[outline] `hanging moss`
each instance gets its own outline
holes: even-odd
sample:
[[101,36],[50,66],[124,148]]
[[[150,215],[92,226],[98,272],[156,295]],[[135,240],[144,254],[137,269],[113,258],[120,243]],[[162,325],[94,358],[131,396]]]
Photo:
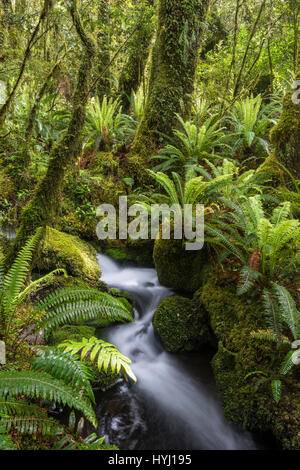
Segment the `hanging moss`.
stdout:
[[176,123],[176,113],[180,113],[185,119],[189,115],[191,105],[190,101],[194,86],[196,63],[200,41],[200,37],[208,7],[209,0],[160,0],[158,7],[158,18],[157,35],[152,54],[152,61],[148,95],[143,116],[138,129],[132,148],[129,164],[133,164],[132,173],[138,173],[135,167],[136,163],[135,159],[137,154],[142,159],[142,163],[149,159],[162,140],[162,134],[171,135]]

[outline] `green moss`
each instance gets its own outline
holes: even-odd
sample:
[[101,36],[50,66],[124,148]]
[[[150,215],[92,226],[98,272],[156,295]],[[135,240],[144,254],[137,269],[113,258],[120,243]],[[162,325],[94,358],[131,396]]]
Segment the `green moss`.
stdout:
[[37,268],[42,271],[47,272],[57,268],[64,268],[70,275],[90,281],[97,282],[101,276],[101,272],[96,257],[96,250],[90,245],[77,237],[63,233],[51,228],[47,228],[44,242],[39,259],[37,262]]
[[206,15],[208,0],[159,0],[158,5],[158,23],[156,40],[152,52],[152,60],[148,95],[144,111],[131,151],[128,169],[130,175],[141,185],[145,184],[146,175],[144,171],[145,164],[153,154],[156,148],[160,147],[163,140],[162,133],[171,136],[174,128],[177,124],[176,113],[182,114],[185,119],[190,114],[191,97],[194,87],[194,79],[200,41],[200,37]]
[[[296,179],[300,179],[300,105],[293,102],[293,92],[287,92],[283,101],[283,107],[279,122],[271,131],[270,137],[271,141],[275,148],[275,153],[279,161],[293,174]],[[295,80],[300,80],[300,50],[298,51],[297,66]]]
[[258,167],[257,172],[263,171],[269,174],[275,186],[277,186],[280,184],[284,181],[284,177],[283,172],[280,167],[278,163],[278,160],[274,154],[273,154],[269,156],[268,156],[262,164]]
[[184,246],[181,240],[168,240],[156,239],[154,247],[153,256],[155,267],[157,271],[159,280],[161,284],[179,291],[188,292],[195,292],[202,284],[204,279],[204,275],[207,271],[206,267],[207,261],[207,254],[205,250],[193,251],[187,251]]
[[279,198],[282,201],[288,201],[292,204],[291,205],[292,212],[295,218],[300,218],[300,194],[297,193],[293,191],[291,191],[284,187],[279,187],[275,194],[275,196]]
[[[213,369],[219,393],[226,417],[250,430],[259,430],[265,432],[272,432],[285,449],[300,448],[299,424],[300,420],[300,401],[297,385],[296,373],[292,372],[283,380],[284,386],[282,397],[278,406],[272,398],[270,385],[272,378],[277,378],[280,370],[280,365],[288,350],[288,345],[283,345],[278,349],[270,342],[252,337],[251,332],[266,328],[265,319],[257,301],[252,301],[236,296],[236,284],[222,283],[215,278],[211,277],[207,284],[196,294],[198,299],[202,302],[209,314],[211,326],[219,341],[218,350],[212,361]],[[260,374],[254,375],[245,380],[245,376],[252,371],[263,371],[269,379],[259,386]]]
[[52,333],[48,341],[49,345],[57,345],[67,340],[77,341],[81,341],[83,337],[88,339],[94,336],[96,330],[94,327],[82,325],[66,325],[61,327]]
[[183,297],[175,296],[165,299],[161,302],[156,311],[153,318],[153,325],[160,337],[165,348],[170,352],[183,351],[190,351],[197,350],[202,346],[207,344],[210,338],[208,329],[206,323],[206,313],[204,309],[200,309],[192,300]]

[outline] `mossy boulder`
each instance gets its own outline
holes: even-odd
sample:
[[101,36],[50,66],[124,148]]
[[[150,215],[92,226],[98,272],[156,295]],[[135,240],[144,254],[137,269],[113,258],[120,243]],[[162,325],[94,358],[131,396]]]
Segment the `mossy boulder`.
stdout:
[[57,345],[67,340],[80,341],[84,338],[88,339],[94,336],[96,330],[94,327],[83,325],[64,325],[53,332],[49,338],[47,342],[51,345]]
[[194,293],[203,284],[207,270],[207,254],[205,249],[197,251],[187,251],[181,240],[163,240],[159,238],[155,242],[153,254],[154,263],[155,265],[160,283],[165,286],[180,292]]
[[120,262],[133,262],[141,266],[148,267],[153,267],[153,256],[152,258],[154,244],[154,240],[144,240],[129,240],[125,241],[115,240],[107,240],[102,244],[104,250],[107,255]]
[[96,250],[88,243],[75,236],[67,234],[51,228],[47,228],[45,239],[41,251],[41,253],[37,262],[37,267],[40,271],[47,272],[57,268],[62,268],[66,269],[67,273],[73,276],[81,278],[88,281],[97,282],[102,274],[96,258]]
[[[217,386],[226,417],[250,430],[258,430],[264,432],[272,432],[275,437],[285,449],[300,449],[300,436],[299,431],[300,415],[299,376],[297,368],[292,369],[284,378],[280,376],[280,366],[289,349],[288,345],[281,345],[278,349],[273,343],[253,336],[252,332],[266,329],[265,318],[257,298],[237,297],[236,292],[236,286],[233,282],[221,281],[213,277],[196,293],[199,301],[205,306],[210,318],[210,324],[219,342],[218,350],[213,359],[212,364]],[[273,400],[271,392],[271,381],[279,377],[283,380],[282,396],[278,404]],[[264,374],[253,374],[246,379],[247,374],[255,371],[260,371]],[[263,376],[266,380],[261,382]]]
[[166,298],[161,302],[156,311],[153,318],[153,325],[160,337],[163,344],[167,351],[171,352],[182,351],[191,351],[198,350],[209,342],[210,336],[207,326],[206,313],[204,309],[199,309],[197,305],[190,299],[178,296]]

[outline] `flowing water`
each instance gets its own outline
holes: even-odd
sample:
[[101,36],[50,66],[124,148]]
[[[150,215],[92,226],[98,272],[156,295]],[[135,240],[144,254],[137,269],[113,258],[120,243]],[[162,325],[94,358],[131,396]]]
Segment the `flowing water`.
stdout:
[[106,328],[102,337],[116,345],[121,352],[133,360],[132,368],[139,382],[128,384],[122,379],[107,392],[99,394],[96,413],[99,421],[98,435],[106,437],[106,442],[116,444],[120,449],[161,450],[226,449],[230,450],[241,449],[246,450],[263,448],[252,435],[231,424],[224,418],[222,409],[218,400],[208,356],[199,354],[171,355],[164,350],[152,326],[153,313],[163,298],[174,294],[171,290],[160,285],[155,270],[121,265],[104,255],[99,255],[98,259],[103,275],[102,279],[110,286],[128,292],[134,301],[135,311],[135,322]]

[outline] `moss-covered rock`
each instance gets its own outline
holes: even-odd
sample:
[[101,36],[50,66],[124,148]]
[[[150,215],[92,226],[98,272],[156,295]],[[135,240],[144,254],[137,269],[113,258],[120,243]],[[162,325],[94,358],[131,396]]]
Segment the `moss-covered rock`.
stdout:
[[207,326],[206,313],[204,309],[201,309],[190,299],[178,296],[166,298],[161,302],[156,311],[153,318],[153,325],[159,335],[166,350],[171,352],[182,351],[190,351],[197,350],[201,347],[209,342],[210,336]]
[[125,242],[118,240],[106,240],[103,244],[103,248],[106,254],[116,260],[122,262],[129,262],[131,261],[141,266],[149,267],[153,267],[153,260],[152,256],[153,252],[154,242],[153,240],[128,240]]
[[156,239],[154,247],[153,256],[155,267],[157,271],[160,283],[179,292],[195,292],[203,283],[207,269],[207,254],[205,249],[197,251],[187,251],[184,246],[181,240],[168,240]]
[[[272,432],[285,449],[300,449],[299,425],[300,421],[300,399],[296,367],[283,380],[283,390],[280,402],[276,404],[272,397],[271,390],[271,381],[279,377],[280,365],[288,350],[288,345],[283,345],[277,350],[273,343],[253,337],[250,332],[266,329],[265,319],[257,300],[250,301],[236,295],[236,287],[234,283],[222,282],[212,277],[197,293],[198,299],[202,302],[209,314],[211,326],[219,341],[218,351],[212,362],[213,369],[218,389],[226,417],[250,430],[259,430],[265,432]],[[262,374],[255,374],[246,379],[247,374],[255,371],[262,371],[266,380],[261,384]]]
[[66,325],[61,327],[52,333],[47,342],[51,345],[57,345],[67,340],[80,341],[84,338],[88,339],[94,336],[96,331],[95,327],[88,326],[84,325]]
[[48,272],[57,268],[64,268],[70,275],[94,282],[98,281],[101,275],[101,271],[96,258],[96,250],[89,244],[79,239],[78,237],[63,233],[51,228],[47,228],[46,234],[41,253],[37,262],[37,268],[43,272]]

